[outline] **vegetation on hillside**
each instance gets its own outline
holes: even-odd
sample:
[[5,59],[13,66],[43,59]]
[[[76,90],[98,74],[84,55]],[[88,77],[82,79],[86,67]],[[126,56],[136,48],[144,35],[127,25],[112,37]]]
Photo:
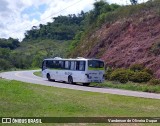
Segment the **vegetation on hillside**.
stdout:
[[31,30],[26,31],[25,35],[25,39],[24,37],[23,42],[35,40],[40,39],[40,40],[43,39],[61,40],[72,40],[77,32],[82,31],[84,27],[83,26],[83,22],[86,15],[82,10],[81,13],[76,16],[75,14],[71,14],[67,16],[61,16],[55,17],[53,18],[53,22],[48,22],[47,25],[40,24],[39,26],[33,26]]
[[8,48],[0,48],[0,70],[7,70],[12,68],[25,69],[30,68],[34,68],[41,67],[41,64],[44,58],[53,57],[57,56],[66,57],[66,47],[68,46],[68,42],[67,41],[63,42],[64,41],[59,42],[59,41],[52,40],[46,39],[48,40],[41,40],[40,42],[35,40],[36,41],[26,42],[28,43],[24,42],[20,43],[20,47],[14,50],[12,50]]
[[20,44],[18,39],[14,39],[12,38],[6,39],[0,38],[0,48],[8,48],[12,50],[13,50],[20,46]]
[[68,56],[72,57],[76,55],[77,53],[75,52],[80,44],[80,42],[86,39],[90,35],[94,32],[95,32],[96,28],[100,27],[106,20],[106,16],[112,12],[113,12],[122,6],[115,4],[110,4],[104,1],[105,0],[99,0],[101,1],[97,1],[94,3],[94,7],[93,10],[89,11],[86,15],[84,19],[84,24],[85,28],[84,31],[78,32],[73,39],[70,44],[69,49],[69,54]]
[[5,70],[13,68],[28,69],[26,68],[37,67],[41,67],[41,64],[44,58],[54,57],[57,56],[61,57],[65,57],[68,55],[66,54],[69,44],[69,40],[72,40],[76,33],[82,30],[83,30],[83,22],[85,15],[86,14],[82,11],[80,15],[79,13],[77,17],[75,14],[66,16],[60,16],[53,18],[53,22],[49,22],[45,25],[40,24],[39,27],[33,26],[31,30],[26,31],[25,36],[25,37],[22,42],[18,42],[20,40],[11,38],[7,39],[0,39],[0,70]]

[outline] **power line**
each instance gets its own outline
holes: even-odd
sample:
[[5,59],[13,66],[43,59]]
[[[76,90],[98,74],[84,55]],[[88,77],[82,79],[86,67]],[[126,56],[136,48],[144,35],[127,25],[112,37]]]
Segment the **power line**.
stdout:
[[[74,3],[59,11],[54,13],[47,17],[43,19],[42,19],[36,23],[32,24],[33,27],[34,25],[39,23],[49,18],[53,17],[53,15],[60,14],[58,13],[62,12],[67,9],[77,4],[83,0],[80,0]],[[18,30],[10,34],[13,34],[23,30],[23,29],[19,29],[21,30]],[[24,28],[25,29],[29,28],[30,26],[29,24],[28,26]]]
[[80,0],[78,1],[75,3],[74,3],[71,5],[59,11],[54,13],[47,17],[46,18],[46,19],[44,19],[40,20],[42,21],[47,19],[48,18],[52,17],[52,16],[64,11],[65,10],[77,4],[81,1],[83,0]]

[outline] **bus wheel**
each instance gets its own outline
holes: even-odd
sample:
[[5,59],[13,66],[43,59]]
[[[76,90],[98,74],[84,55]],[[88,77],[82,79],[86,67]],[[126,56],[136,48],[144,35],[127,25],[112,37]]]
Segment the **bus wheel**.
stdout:
[[68,78],[68,82],[69,84],[73,84],[73,80],[72,76],[69,76]]
[[47,77],[48,81],[51,81],[50,74],[48,72]]
[[83,86],[89,86],[90,83],[83,83]]

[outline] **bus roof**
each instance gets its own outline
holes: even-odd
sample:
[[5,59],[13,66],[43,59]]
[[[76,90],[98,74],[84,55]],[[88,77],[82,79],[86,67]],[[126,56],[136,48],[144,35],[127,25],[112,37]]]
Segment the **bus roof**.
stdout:
[[56,57],[54,58],[48,58],[43,60],[72,60],[70,61],[75,60],[84,60],[82,61],[86,60],[84,61],[90,60],[94,60],[103,61],[101,59],[89,58],[78,57],[76,58],[67,58],[69,59],[65,58]]

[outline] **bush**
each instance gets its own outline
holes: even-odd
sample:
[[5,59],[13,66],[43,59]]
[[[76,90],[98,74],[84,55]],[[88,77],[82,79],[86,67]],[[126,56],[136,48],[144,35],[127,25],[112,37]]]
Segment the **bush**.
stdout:
[[105,72],[105,80],[110,80],[110,76],[113,71],[113,69],[109,67],[108,67],[106,71]]
[[128,80],[131,81],[132,79],[132,75],[133,77],[135,72],[128,69],[127,74],[128,72]]
[[134,64],[130,66],[130,70],[135,71],[133,72],[141,71],[145,68],[142,64]]
[[11,68],[12,66],[9,61],[4,59],[0,59],[0,70],[7,70]]
[[146,72],[150,74],[151,75],[153,75],[153,71],[151,69],[145,68],[142,70],[142,72]]
[[130,77],[130,81],[141,83],[144,82],[148,82],[152,77],[149,73],[145,72],[134,72],[134,74]]
[[160,79],[151,79],[149,82],[149,84],[154,85],[160,85]]
[[122,83],[127,83],[128,81],[128,70],[124,69],[117,69],[115,70],[111,73],[110,78],[112,81],[118,81]]
[[106,73],[106,79],[108,79],[108,78],[112,81],[117,81],[123,83],[127,83],[129,81],[140,83],[144,82],[148,82],[152,77],[153,73],[150,69],[144,67],[143,65],[139,64],[135,64],[131,66],[130,69],[117,69],[113,71],[112,69],[112,71],[108,69],[108,71]]

